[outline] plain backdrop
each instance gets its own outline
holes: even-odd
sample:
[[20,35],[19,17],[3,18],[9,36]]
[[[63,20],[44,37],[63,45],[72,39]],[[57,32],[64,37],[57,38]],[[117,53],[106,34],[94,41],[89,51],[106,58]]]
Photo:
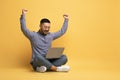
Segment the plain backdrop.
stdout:
[[22,32],[21,32],[19,19],[21,14],[21,10],[25,8],[26,9],[28,9],[28,13],[26,14],[26,18],[27,28],[32,31],[38,31],[39,29],[39,23],[42,18],[46,18],[50,19],[51,23],[51,30],[49,31],[53,32],[59,30],[62,26],[64,20],[62,15],[65,13],[69,15],[69,26],[67,31],[65,35],[58,39],[54,41],[52,46],[55,47],[65,47],[65,51],[64,52],[68,57],[69,60],[68,65],[72,66],[74,69],[74,65],[78,65],[77,68],[80,69],[84,68],[85,69],[89,70],[96,69],[103,70],[116,71],[120,71],[120,1],[118,0],[0,0],[0,69],[7,68],[28,68],[30,67],[29,63],[31,56],[31,48],[29,40],[24,36]]

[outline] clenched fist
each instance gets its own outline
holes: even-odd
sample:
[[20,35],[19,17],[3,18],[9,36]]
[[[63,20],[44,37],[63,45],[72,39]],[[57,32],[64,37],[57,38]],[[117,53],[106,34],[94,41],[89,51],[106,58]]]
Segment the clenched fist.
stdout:
[[67,19],[68,21],[69,18],[67,14],[65,14],[63,15],[64,19]]
[[28,10],[24,9],[22,9],[22,14],[26,14]]

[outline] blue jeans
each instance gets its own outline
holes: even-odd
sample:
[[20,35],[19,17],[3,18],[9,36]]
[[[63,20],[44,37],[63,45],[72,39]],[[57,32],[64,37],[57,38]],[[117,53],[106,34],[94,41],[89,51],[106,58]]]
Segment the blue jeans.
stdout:
[[53,59],[46,59],[45,56],[41,55],[37,55],[37,57],[36,55],[34,59],[31,63],[31,64],[34,70],[36,71],[36,68],[42,66],[46,66],[47,70],[50,70],[51,66],[57,66],[55,67],[60,66],[66,64],[68,60],[66,56],[67,55],[63,55],[59,58]]

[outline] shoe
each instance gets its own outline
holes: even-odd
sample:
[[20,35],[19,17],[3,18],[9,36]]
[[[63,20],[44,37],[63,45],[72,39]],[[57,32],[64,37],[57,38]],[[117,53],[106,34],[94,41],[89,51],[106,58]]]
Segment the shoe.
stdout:
[[70,68],[69,66],[59,66],[61,67],[57,67],[57,71],[60,72],[67,72],[71,69]]
[[37,67],[36,70],[38,72],[42,72],[40,73],[46,72],[47,68],[44,66],[39,66],[41,67]]

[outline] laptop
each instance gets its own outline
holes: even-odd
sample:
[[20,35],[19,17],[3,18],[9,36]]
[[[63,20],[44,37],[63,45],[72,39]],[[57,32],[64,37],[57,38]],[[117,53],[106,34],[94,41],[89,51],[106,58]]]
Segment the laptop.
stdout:
[[47,52],[46,57],[47,59],[51,59],[60,58],[62,55],[64,50],[65,49],[60,47],[58,48],[49,48],[48,50],[48,54]]

